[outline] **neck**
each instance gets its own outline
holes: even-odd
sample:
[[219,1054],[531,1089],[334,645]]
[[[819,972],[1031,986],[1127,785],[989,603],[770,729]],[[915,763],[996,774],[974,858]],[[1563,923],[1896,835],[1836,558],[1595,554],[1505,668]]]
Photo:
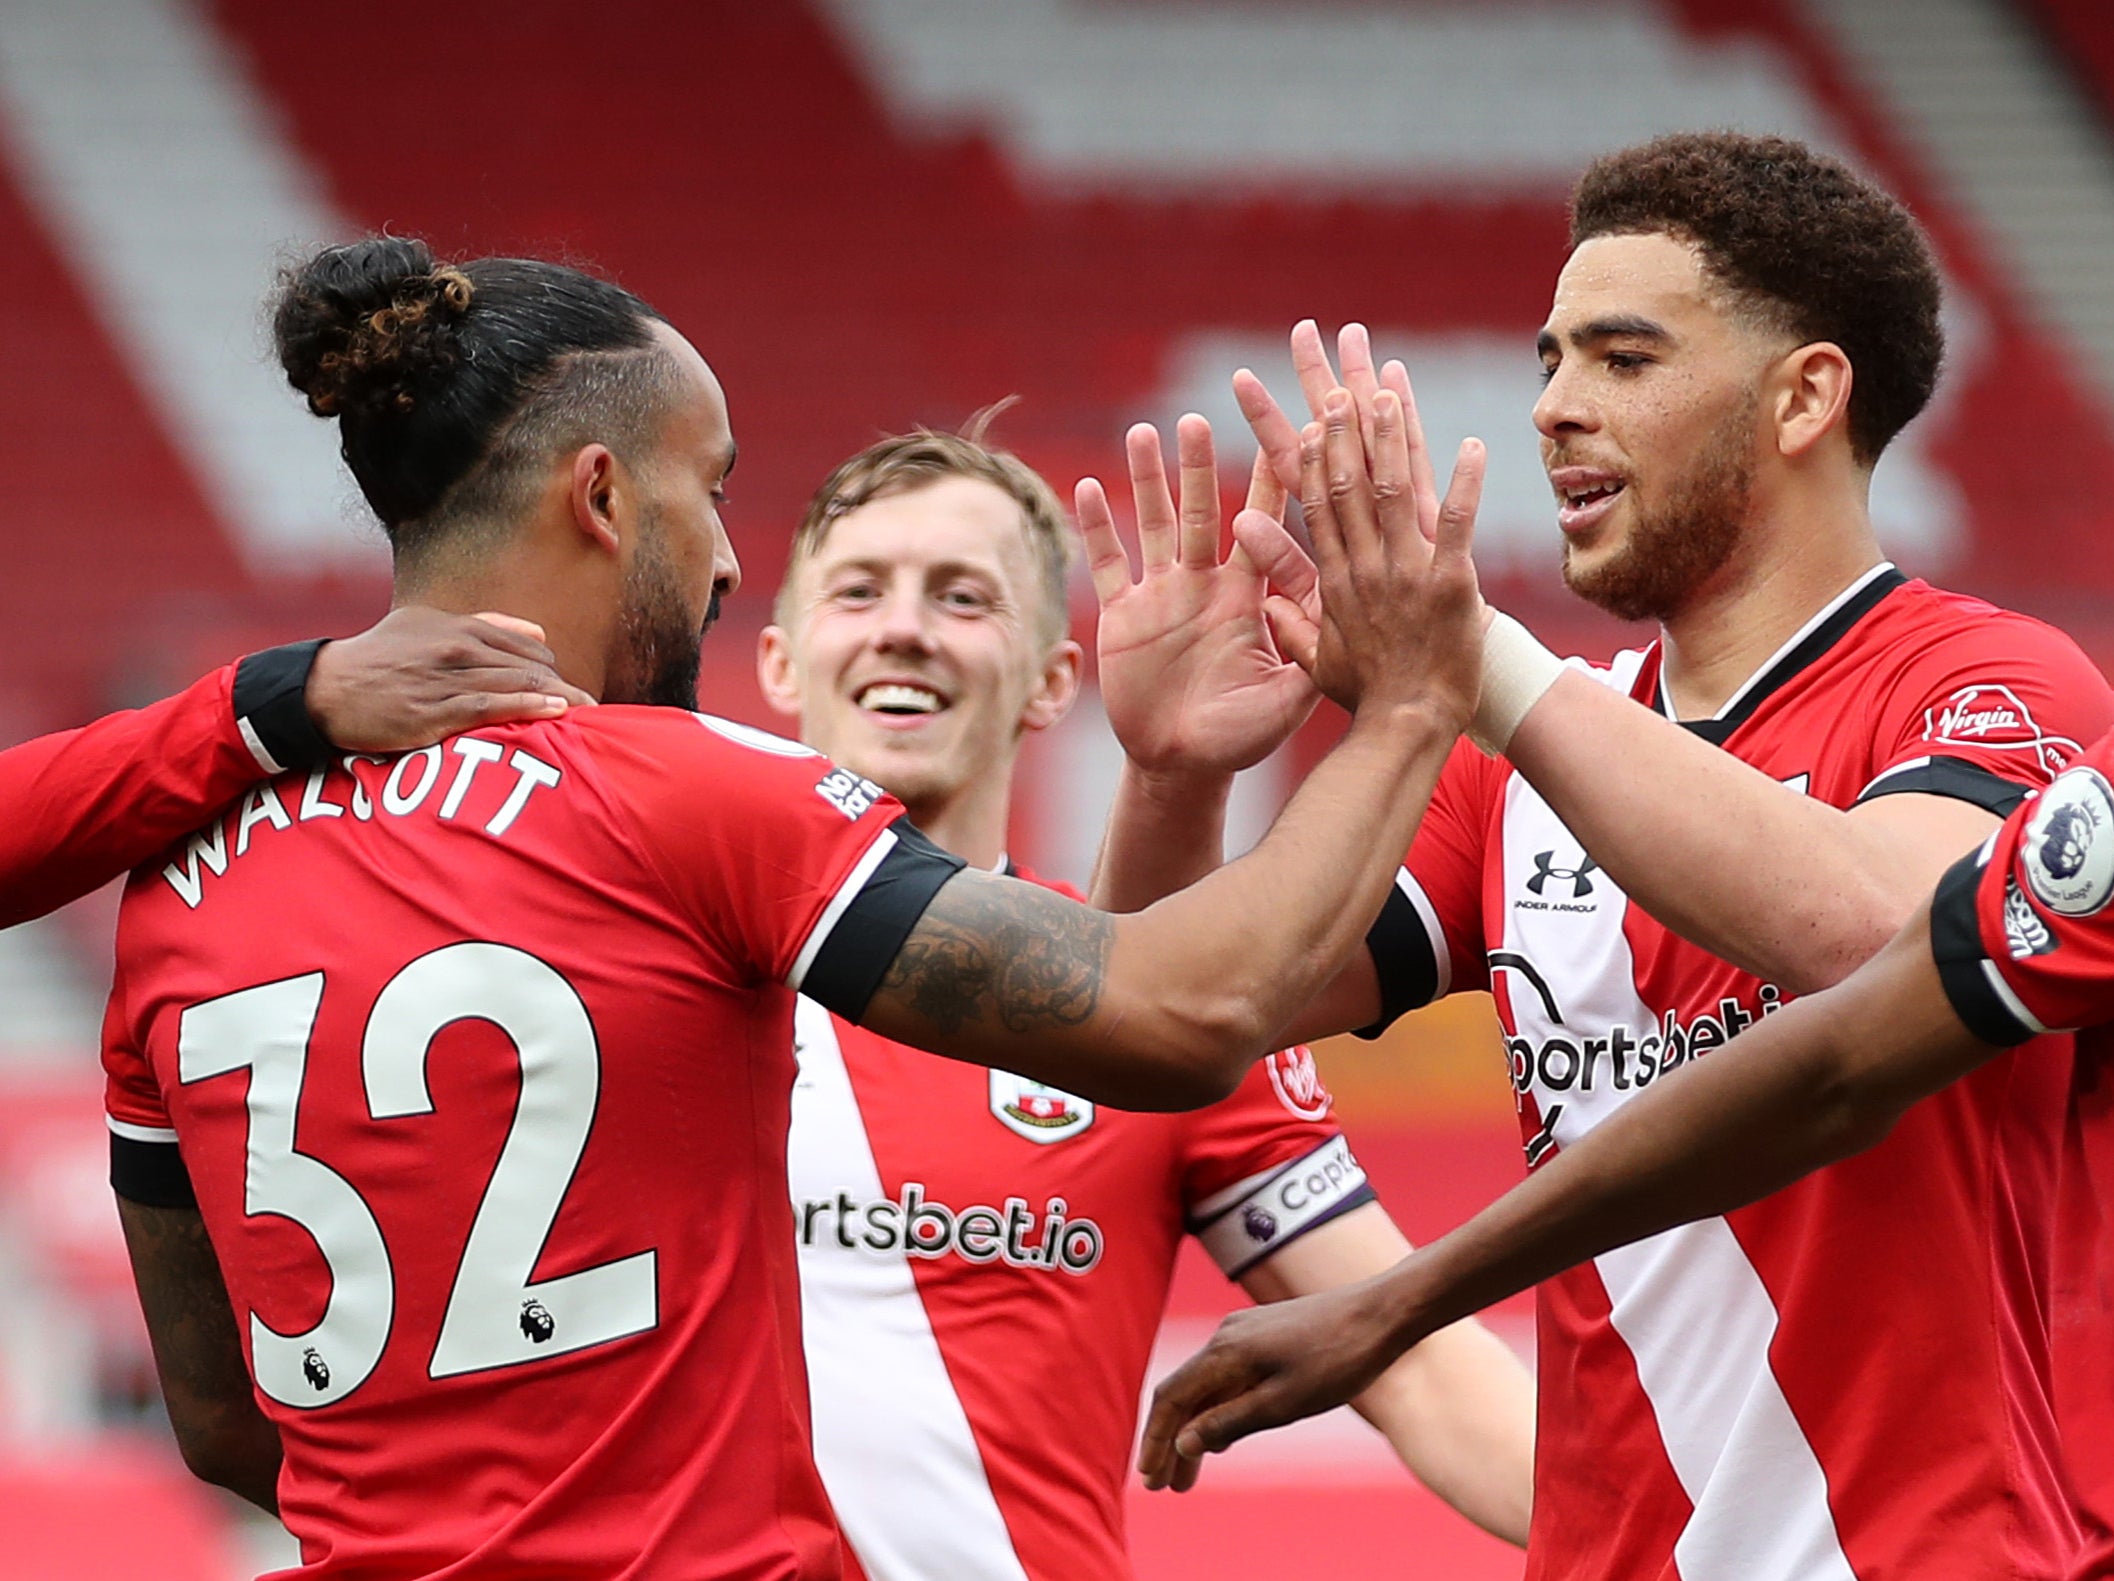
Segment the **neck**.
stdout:
[[582,596],[576,584],[568,590],[564,578],[554,578],[529,556],[500,556],[483,563],[436,568],[410,576],[400,566],[392,601],[393,606],[416,604],[460,614],[501,613],[541,625],[560,676],[599,699],[605,691],[609,632],[591,613],[595,600]]
[[1742,550],[1662,624],[1662,688],[1677,718],[1706,718],[1715,714],[1803,625],[1881,559],[1862,491],[1839,491],[1832,500],[1787,500],[1774,511],[1763,508],[1743,536]]
[[993,869],[1006,854],[1010,807],[1011,765],[961,789],[951,796],[905,801],[910,819],[930,840],[978,869]]

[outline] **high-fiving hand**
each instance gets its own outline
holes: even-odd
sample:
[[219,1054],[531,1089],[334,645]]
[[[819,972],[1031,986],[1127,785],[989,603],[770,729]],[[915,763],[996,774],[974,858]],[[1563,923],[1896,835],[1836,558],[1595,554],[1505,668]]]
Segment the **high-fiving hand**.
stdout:
[[1277,584],[1305,597],[1274,595],[1265,606],[1278,648],[1310,674],[1322,692],[1354,712],[1373,705],[1421,705],[1462,726],[1473,714],[1481,679],[1481,634],[1485,617],[1470,552],[1486,457],[1480,440],[1465,440],[1446,497],[1437,501],[1418,482],[1409,438],[1410,414],[1396,391],[1381,388],[1371,399],[1371,447],[1364,438],[1364,417],[1350,391],[1339,386],[1323,398],[1323,417],[1299,434],[1302,506],[1315,553],[1310,564],[1275,525],[1246,513],[1235,525],[1240,542]]
[[[1143,573],[1135,575],[1100,482],[1082,479],[1074,497],[1100,613],[1097,641],[1099,687],[1111,726],[1132,762],[1148,772],[1229,774],[1260,763],[1306,719],[1317,697],[1304,671],[1277,652],[1264,617],[1264,582],[1252,561],[1237,549],[1222,559],[1218,473],[1209,423],[1192,413],[1176,425],[1181,504],[1170,494],[1159,435],[1148,423],[1128,432],[1126,446]],[[1273,526],[1284,511],[1285,492],[1260,455],[1244,515]]]
[[[1367,333],[1358,323],[1346,326],[1338,338],[1343,382],[1338,384],[1316,324],[1307,319],[1292,332],[1292,359],[1314,418],[1325,419],[1331,396],[1347,397],[1355,419],[1350,428],[1368,468],[1370,497],[1357,490],[1357,458],[1347,451],[1340,467],[1332,457],[1325,465],[1334,514],[1385,510],[1392,525],[1409,525],[1435,552],[1444,520],[1453,519],[1458,530],[1470,529],[1479,501],[1486,456],[1479,441],[1464,441],[1446,495],[1441,498],[1404,365],[1395,360],[1376,370]],[[1239,545],[1276,592],[1267,605],[1274,639],[1285,655],[1313,673],[1324,617],[1322,584],[1314,563],[1282,524],[1244,513],[1234,526]],[[1234,377],[1235,393],[1260,445],[1260,460],[1281,483],[1309,495],[1305,439],[1251,371],[1242,368]],[[1309,536],[1316,535],[1315,513],[1308,505]]]

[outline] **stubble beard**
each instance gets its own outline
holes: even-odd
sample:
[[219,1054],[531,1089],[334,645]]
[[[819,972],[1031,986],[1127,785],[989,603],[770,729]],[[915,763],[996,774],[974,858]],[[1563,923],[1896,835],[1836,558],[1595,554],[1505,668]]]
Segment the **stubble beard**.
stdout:
[[1655,511],[1638,508],[1627,540],[1615,554],[1591,566],[1578,565],[1568,540],[1564,547],[1562,575],[1569,590],[1624,621],[1667,620],[1730,561],[1741,542],[1751,499],[1753,480],[1753,429],[1756,400],[1752,397],[1714,429],[1680,486]]
[[697,710],[703,634],[719,613],[716,591],[702,622],[690,610],[666,550],[657,515],[650,511],[643,516],[637,551],[622,588],[621,604],[603,701]]

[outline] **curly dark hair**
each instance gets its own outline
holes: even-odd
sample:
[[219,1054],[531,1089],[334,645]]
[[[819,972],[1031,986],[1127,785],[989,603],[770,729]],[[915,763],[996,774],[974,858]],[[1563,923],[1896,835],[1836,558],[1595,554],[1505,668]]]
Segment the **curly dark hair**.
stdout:
[[1787,138],[1713,132],[1673,134],[1599,158],[1585,171],[1571,197],[1571,245],[1601,236],[1662,233],[1697,245],[1705,271],[1749,315],[1806,343],[1829,340],[1841,348],[1854,370],[1847,433],[1856,458],[1868,466],[1931,398],[1943,356],[1939,275],[1923,230],[1903,205],[1834,159]]

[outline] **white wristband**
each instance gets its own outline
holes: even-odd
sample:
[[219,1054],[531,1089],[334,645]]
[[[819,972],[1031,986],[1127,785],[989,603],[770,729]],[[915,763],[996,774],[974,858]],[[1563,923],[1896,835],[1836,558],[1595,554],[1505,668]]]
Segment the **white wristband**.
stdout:
[[1468,729],[1472,741],[1488,755],[1499,756],[1506,750],[1521,721],[1564,671],[1565,665],[1516,620],[1501,612],[1496,612],[1484,635],[1481,687],[1477,709]]

